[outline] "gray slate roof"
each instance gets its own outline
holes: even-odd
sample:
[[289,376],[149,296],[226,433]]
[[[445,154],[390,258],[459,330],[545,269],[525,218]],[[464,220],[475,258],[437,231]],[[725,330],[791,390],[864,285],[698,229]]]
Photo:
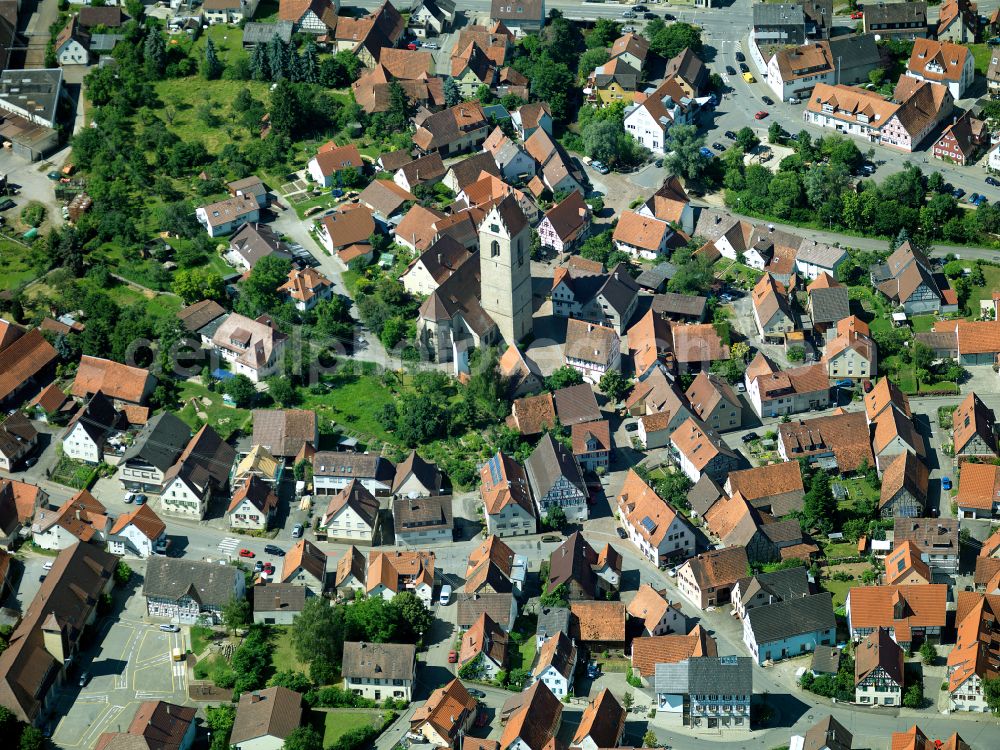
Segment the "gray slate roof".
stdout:
[[832,605],[832,593],[824,592],[806,597],[796,598],[752,609],[746,613],[757,644],[769,643],[802,634],[816,631],[837,628]]
[[817,288],[810,293],[812,309],[813,323],[836,323],[850,315],[849,296],[847,287]]
[[359,677],[385,680],[390,679],[412,680],[414,678],[416,646],[412,644],[383,644],[364,642],[344,642],[342,673],[344,677]]
[[759,3],[753,5],[753,27],[764,26],[804,25],[805,21],[803,6],[790,3],[780,4]]
[[752,659],[748,657],[727,656],[725,657],[694,657],[675,663],[658,663],[655,667],[654,687],[657,693],[676,694],[707,694],[744,696],[752,694]]
[[143,596],[161,598],[176,601],[188,594],[204,607],[223,608],[235,594],[237,577],[244,574],[235,566],[191,560],[178,559],[160,556],[153,556],[148,560],[143,589]]
[[578,464],[572,454],[561,444],[556,442],[547,432],[526,462],[526,468],[535,499],[543,499],[560,478],[564,477],[583,494],[587,494],[586,484]]
[[293,23],[289,21],[278,21],[274,23],[247,22],[243,30],[243,44],[267,44],[274,36],[286,43],[290,42],[293,30]]
[[835,674],[839,671],[840,653],[840,649],[833,646],[816,645],[811,664],[812,671],[818,674]]
[[546,607],[538,614],[536,626],[536,635],[541,636],[546,639],[560,632],[568,635],[570,628],[571,614],[569,609],[564,607]]
[[653,290],[657,290],[667,281],[675,276],[678,270],[676,265],[666,261],[658,264],[652,268],[644,270],[636,279],[636,283],[641,287]]
[[163,412],[151,419],[142,427],[134,442],[126,451],[123,457],[123,463],[136,459],[147,462],[164,472],[172,466],[191,438],[190,427],[171,412]]

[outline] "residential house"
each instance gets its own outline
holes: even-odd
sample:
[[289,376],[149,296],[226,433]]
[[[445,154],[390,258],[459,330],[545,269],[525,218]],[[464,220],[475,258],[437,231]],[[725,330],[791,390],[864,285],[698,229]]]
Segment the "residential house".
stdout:
[[863,18],[864,32],[877,34],[885,38],[917,39],[926,37],[928,32],[927,3],[922,1],[918,2],[879,2],[866,5]]
[[561,545],[555,549],[550,557],[548,579],[542,583],[544,592],[549,593],[562,586],[566,586],[567,596],[570,600],[590,599],[603,599],[608,592],[616,591],[620,585],[621,565],[621,556],[608,543],[599,554],[590,545],[579,532],[575,532]]
[[125,411],[126,415],[132,424],[145,424],[148,409],[135,409],[143,405],[155,387],[156,379],[148,370],[124,365],[111,360],[83,355],[80,360],[70,394],[77,399],[86,400],[99,391],[112,401],[115,408]]
[[243,599],[245,595],[245,577],[242,571],[233,566],[194,560],[155,555],[147,560],[147,568],[143,583],[143,594],[146,599],[147,613],[151,618],[168,620],[172,622],[191,625],[204,619],[213,624],[222,622],[222,611],[232,599]]
[[671,239],[675,236],[675,232],[667,222],[654,217],[646,216],[638,212],[629,210],[621,212],[612,238],[616,248],[621,251],[646,260],[655,260],[667,251]]
[[583,750],[598,750],[602,748],[618,747],[623,735],[626,717],[626,711],[606,686],[584,709],[581,719],[570,745],[571,748]]
[[413,592],[427,607],[431,606],[435,577],[435,554],[431,551],[394,551],[390,552],[369,552],[368,565],[365,577],[366,595],[371,596],[378,596],[390,601],[396,594],[407,590]]
[[975,68],[971,53],[967,48],[949,41],[921,38],[915,40],[907,66],[906,75],[922,80],[946,85],[955,100],[961,99],[967,89],[972,83],[975,73]]
[[452,497],[439,495],[428,497],[395,497],[392,506],[396,543],[413,544],[448,542],[453,541],[454,527],[452,513]]
[[27,418],[19,411],[0,419],[0,469],[11,472],[20,464],[22,459],[35,448],[38,441],[38,432]]
[[395,170],[393,180],[396,185],[404,190],[411,192],[420,185],[433,185],[441,181],[446,174],[446,170],[440,154],[436,153],[431,153],[406,163]]
[[613,649],[617,650],[624,649],[626,641],[626,609],[623,603],[616,601],[578,601],[570,603],[570,610],[572,614],[571,635],[580,645],[586,648],[592,653]]
[[802,5],[790,3],[782,3],[765,6],[758,4],[753,7],[753,39],[757,45],[801,45],[805,43],[806,37],[805,13]]
[[534,103],[524,104],[512,113],[511,119],[520,140],[525,143],[537,130],[541,130],[551,136],[553,132],[553,119],[548,104],[544,102],[536,102]]
[[724,487],[727,494],[733,496],[738,493],[755,508],[780,518],[794,511],[801,511],[805,491],[798,462],[782,462],[731,472],[726,480]]
[[927,500],[929,479],[929,471],[923,461],[908,451],[904,451],[888,461],[883,470],[880,489],[879,512],[883,518],[914,518],[923,515]]
[[[413,295],[430,295],[448,278],[473,255],[465,246],[450,236],[445,235],[436,240],[413,261],[401,277],[405,289]],[[419,243],[413,235],[411,242],[419,248]]]
[[948,586],[944,584],[925,584],[912,586],[855,587],[850,589],[845,604],[848,625],[852,638],[860,639],[880,627],[887,629],[894,640],[904,649],[915,650],[924,642],[938,642],[946,620],[946,603]]
[[842,248],[816,242],[802,241],[795,258],[795,271],[797,275],[814,280],[825,274],[835,280],[838,276],[838,269],[849,257],[847,251]]
[[276,686],[242,693],[238,703],[229,741],[230,745],[238,750],[281,750],[289,736],[302,724],[303,715],[302,694],[281,686]]
[[31,527],[34,519],[39,510],[48,505],[48,495],[45,490],[36,485],[12,479],[0,478],[0,544],[9,549],[20,536],[24,536]]
[[256,588],[253,605],[253,619],[255,624],[276,625],[291,625],[304,608],[307,597],[313,594],[310,590],[303,586],[270,582]]
[[789,519],[778,521],[770,515],[753,507],[747,500],[738,493],[714,503],[704,514],[705,521],[713,536],[721,540],[725,547],[744,547],[750,562],[763,564],[782,559],[798,558],[807,559],[818,550],[815,546],[807,543],[797,520]]
[[287,297],[299,312],[305,312],[314,308],[320,300],[329,300],[332,296],[333,283],[323,274],[312,268],[307,268],[303,270],[293,269],[289,271],[287,281],[278,287],[277,291]]
[[855,702],[865,705],[900,706],[904,684],[904,654],[887,629],[879,627],[866,636],[855,648]]
[[260,207],[255,200],[244,198],[228,198],[220,201],[196,208],[196,219],[203,225],[211,238],[230,234],[249,222],[256,222],[260,220]]
[[[502,0],[493,0],[490,12],[490,17],[493,21],[502,23],[505,27],[519,36],[540,32],[545,23],[546,13],[544,0],[522,0],[513,3]],[[501,750],[508,750],[510,749],[502,744]],[[540,750],[540,748],[532,748],[529,750]]]
[[932,152],[934,157],[964,166],[973,162],[981,150],[990,146],[988,123],[984,120],[973,117],[971,113],[967,112],[947,126],[940,137],[934,144]]
[[730,602],[732,589],[739,580],[745,577],[748,564],[747,552],[742,546],[711,550],[689,559],[677,570],[677,586],[682,595],[700,609],[722,606]]
[[936,39],[960,43],[974,43],[979,37],[981,29],[977,5],[969,0],[945,0],[940,7],[936,33]]
[[775,661],[813,651],[819,645],[833,646],[836,642],[836,620],[833,609],[831,592],[824,592],[807,596],[789,599],[751,608],[743,619],[744,643],[759,664]]
[[235,458],[235,450],[224,441],[207,423],[189,441],[174,465],[165,473],[161,500],[164,511],[184,515],[193,515],[203,519],[213,495],[224,491],[228,482],[230,470]]
[[313,459],[313,489],[315,495],[330,495],[338,493],[354,481],[358,481],[367,491],[376,496],[384,496],[390,492],[395,473],[395,467],[386,459],[378,455],[323,451],[316,453]]
[[885,98],[876,92],[852,86],[817,83],[808,101],[803,117],[805,121],[821,127],[833,128],[843,133],[869,138],[874,143],[905,152],[915,151],[922,142],[952,110],[954,99],[947,86],[902,75],[891,98]]
[[195,708],[173,704],[160,700],[150,700],[141,702],[126,732],[104,732],[99,735],[94,750],[126,750],[130,747],[141,746],[166,750],[190,750],[195,741],[197,725]]
[[104,454],[108,447],[108,439],[117,429],[123,420],[121,415],[114,408],[111,401],[99,390],[90,399],[86,405],[77,412],[68,425],[63,435],[63,454],[72,459],[91,464],[100,464],[104,459]]
[[810,596],[812,592],[805,567],[795,567],[771,572],[759,573],[741,579],[733,586],[732,597],[735,613],[741,620],[745,620],[749,610],[771,604]]
[[879,66],[880,58],[875,36],[870,34],[843,36],[797,46],[777,49],[767,62],[766,79],[768,85],[783,102],[793,97],[802,100],[808,97],[817,83],[833,84],[838,83],[853,85],[867,81],[868,74]]
[[527,690],[513,696],[506,701],[498,714],[505,726],[499,741],[499,750],[542,750],[553,745],[561,724],[563,705],[544,682],[536,681]]
[[896,520],[893,541],[894,548],[907,541],[915,543],[922,552],[922,559],[929,564],[932,570],[945,574],[957,574],[960,554],[959,523],[956,519],[944,518],[908,518]]
[[630,658],[634,676],[639,676],[644,687],[653,687],[656,664],[677,663],[691,657],[704,656],[717,656],[717,643],[700,625],[696,625],[689,633],[639,637],[633,638]]
[[595,103],[599,106],[605,106],[621,102],[627,105],[633,102],[642,77],[640,71],[632,66],[622,57],[614,57],[607,62],[596,67],[590,74],[585,91],[588,101]]
[[938,284],[934,277],[930,261],[921,251],[917,250],[908,242],[903,242],[889,257],[884,264],[873,266],[871,270],[871,282],[893,303],[901,306],[903,311],[909,315],[941,310],[946,301]]
[[59,691],[53,690],[65,681],[69,665],[78,661],[84,632],[97,621],[97,605],[104,595],[109,595],[114,585],[113,574],[119,562],[118,558],[91,544],[75,544],[59,553],[10,637],[10,644],[0,656],[0,704],[11,712],[16,721],[37,727],[47,721],[55,706]]
[[608,275],[602,271],[578,270],[572,267],[560,267],[554,272],[551,296],[553,315],[569,317],[611,328],[619,335],[623,334],[637,307],[639,287],[623,265],[619,264]]
[[675,81],[688,96],[697,97],[705,94],[709,83],[709,72],[707,67],[704,63],[689,47],[686,47],[673,57],[667,60],[664,70],[664,78]]
[[345,267],[358,258],[364,258],[370,262],[373,258],[373,249],[369,240],[376,230],[375,220],[371,210],[360,204],[342,204],[338,209],[323,216],[316,225],[318,238],[329,253],[336,254]]
[[671,325],[669,321],[651,308],[647,313],[628,330],[629,351],[633,364],[633,369],[639,381],[634,387],[627,401],[631,411],[646,412],[645,405],[642,399],[654,389],[655,379],[649,376],[655,370],[659,372],[659,379],[666,380],[664,372],[673,361]]
[[[793,735],[790,739],[790,750],[851,750],[853,742],[853,736],[843,725],[831,716],[827,715],[819,720],[802,735]],[[814,663],[817,654],[824,650],[821,649],[814,653]],[[839,654],[839,650],[833,649],[835,653]],[[835,674],[836,670],[826,673]]]
[[750,702],[753,691],[752,661],[749,657],[729,656],[701,656],[692,657],[674,664],[666,663],[656,665],[654,681],[657,713],[668,726],[687,726],[698,730],[707,729],[713,731],[750,731]]
[[681,603],[668,601],[665,597],[665,592],[659,592],[649,584],[642,584],[634,597],[626,606],[626,612],[635,624],[637,631],[645,637],[660,636],[670,633],[684,633],[688,630],[687,619],[681,611]]
[[442,182],[457,195],[470,185],[481,179],[484,172],[490,176],[503,178],[509,176],[502,173],[493,155],[487,148],[492,138],[499,137],[507,138],[499,128],[495,128],[483,145],[484,151],[469,156],[452,164],[448,167]]
[[692,517],[704,517],[714,504],[723,498],[724,492],[709,476],[705,475],[687,491],[687,501],[690,505]]
[[695,416],[710,429],[717,431],[737,429],[742,425],[742,408],[739,398],[728,382],[703,370],[695,378],[685,395]]
[[918,432],[912,420],[896,409],[887,409],[871,423],[873,427],[872,445],[878,468],[882,470],[890,458],[904,451],[909,451],[923,460],[926,454],[924,447],[923,437]]
[[[421,736],[434,747],[445,748],[454,748],[459,739],[470,729],[477,716],[478,700],[473,697],[458,678],[452,680],[445,686],[435,689],[424,704],[416,709],[410,719],[410,733]],[[435,7],[435,2],[447,2],[453,5],[452,0],[426,0],[420,8]]]
[[[443,79],[433,75],[433,60],[429,51],[415,51],[385,47],[373,47],[378,53],[378,61],[370,68],[363,71],[351,87],[358,105],[369,114],[389,111],[392,106],[392,93],[396,85],[401,89],[409,105],[416,110],[426,109],[434,112],[446,104],[443,86]],[[373,54],[365,48],[365,54],[374,58]]]
[[684,233],[691,234],[694,229],[694,210],[682,185],[676,175],[666,178],[660,188],[644,203],[636,210],[640,215],[660,220],[679,227]]
[[508,426],[526,436],[537,435],[555,426],[557,419],[554,400],[551,393],[546,392],[537,395],[518,398],[512,404],[512,412],[507,421]]
[[213,300],[203,300],[183,308],[178,312],[177,317],[188,332],[203,344],[210,344],[211,337],[228,313],[223,307]]
[[694,530],[676,510],[658,495],[635,471],[630,469],[617,499],[617,510],[624,530],[630,540],[649,561],[662,568],[673,561],[685,559],[694,552],[696,544]]
[[610,464],[612,445],[610,426],[608,420],[600,420],[592,422],[572,425],[571,432],[573,454],[582,470],[596,472],[606,471]]
[[[512,182],[531,177],[535,174],[536,165],[532,157],[517,143],[510,138],[497,125],[483,144],[483,154],[479,154],[474,158],[478,160],[485,155],[490,163],[483,171],[506,181]],[[467,186],[473,181],[468,181],[463,187]]]
[[238,24],[243,21],[249,21],[255,13],[259,0],[207,0],[203,4],[204,18],[210,25],[221,24]]
[[356,18],[345,16],[335,17],[335,31],[331,34],[336,43],[336,51],[350,51],[360,60],[363,66],[372,68],[381,61],[381,54],[383,50],[394,48],[401,39],[406,27],[404,19],[391,3],[385,2],[367,16]]
[[527,474],[523,466],[514,459],[501,451],[489,459],[480,470],[481,484],[480,491],[484,503],[486,527],[489,534],[501,537],[535,533],[536,523],[530,485]]
[[359,194],[359,203],[371,211],[375,220],[382,225],[386,225],[402,211],[406,206],[417,201],[416,196],[399,186],[392,179],[375,179]]
[[960,320],[956,326],[958,362],[964,366],[983,364],[991,365],[999,361],[1000,351],[1000,321],[970,321]]
[[272,486],[255,476],[251,476],[238,485],[233,495],[227,513],[231,529],[247,529],[261,531],[267,531],[277,511],[278,499]]
[[427,461],[422,458],[413,450],[406,459],[397,465],[391,491],[395,495],[409,498],[438,495],[442,492],[443,477],[436,464]]
[[119,516],[111,526],[107,538],[109,552],[120,556],[129,555],[143,559],[149,558],[152,554],[164,554],[167,549],[166,525],[156,514],[148,504],[143,504],[133,511]]
[[588,235],[591,221],[591,211],[579,191],[571,191],[565,198],[547,211],[537,229],[542,247],[551,248],[553,252],[559,254],[570,251]]
[[272,256],[291,261],[293,256],[289,247],[269,226],[255,222],[243,224],[232,236],[229,242],[229,248],[224,256],[227,262],[244,271],[251,271],[256,264],[262,258]]
[[344,688],[357,695],[377,701],[389,698],[408,702],[412,699],[416,668],[416,646],[412,644],[375,643],[363,642],[345,642],[341,673],[344,679]]
[[490,593],[509,593],[520,594],[523,589],[527,572],[527,558],[523,555],[515,555],[512,549],[497,536],[489,536],[485,542],[471,552],[469,556],[463,589],[465,594]]
[[908,585],[929,584],[933,582],[931,571],[927,563],[922,559],[923,554],[918,546],[914,542],[906,541],[895,546],[885,559],[885,582],[890,585]]
[[279,371],[284,360],[284,352],[287,336],[275,328],[266,316],[254,320],[233,312],[222,323],[212,337],[212,348],[218,353],[232,366],[236,374],[246,375],[252,382],[258,383]]
[[758,332],[763,339],[775,342],[783,342],[787,334],[797,329],[796,317],[790,305],[786,288],[769,274],[765,274],[753,289],[751,295],[754,319]]
[[830,415],[806,420],[796,420],[778,425],[778,448],[780,457],[786,461],[805,458],[821,467],[838,470],[842,473],[853,473],[864,465],[874,466],[875,462],[866,419],[864,413],[839,410]]
[[835,280],[830,274],[823,272],[805,288],[808,296],[807,311],[810,319],[817,334],[824,335],[841,321],[850,318],[849,297],[847,288]]
[[637,71],[641,71],[645,65],[649,50],[649,42],[644,36],[629,32],[624,34],[613,42],[609,50],[609,58],[614,59],[621,59]]
[[368,562],[364,554],[352,544],[338,562],[335,574],[335,590],[338,596],[353,598],[357,593],[366,591]]
[[537,174],[546,189],[553,195],[574,190],[585,194],[586,175],[576,165],[562,146],[543,127],[537,127],[532,134],[524,142],[525,151],[537,162]]
[[958,508],[958,518],[996,518],[1000,507],[1000,467],[989,464],[967,462],[962,465],[958,481],[958,491],[955,498]]
[[36,397],[31,400],[28,405],[32,410],[33,418],[45,423],[53,425],[63,425],[72,417],[77,408],[77,404],[56,384],[52,383],[41,390]]
[[344,488],[330,497],[330,501],[320,521],[318,530],[326,535],[327,540],[344,539],[352,540],[357,539],[374,545],[379,526],[379,501],[357,480],[352,480]]
[[626,132],[634,137],[644,147],[657,154],[664,154],[669,128],[675,124],[691,124],[700,108],[698,100],[690,95],[676,78],[666,80],[656,88],[643,94],[643,101],[626,107],[623,126]]
[[[537,655],[530,671],[529,680],[532,684],[536,682],[544,683],[554,696],[561,699],[571,694],[574,688],[578,651],[574,642],[565,631],[560,630],[548,636],[537,649]],[[567,608],[559,611],[566,614],[566,631],[569,627],[570,612]]]
[[614,328],[570,318],[567,323],[565,346],[565,363],[581,373],[586,383],[597,384],[606,372],[620,369],[620,339]]
[[302,585],[308,589],[316,596],[322,596],[327,587],[327,572],[328,558],[327,554],[306,539],[301,539],[293,545],[282,559],[282,565],[279,579],[279,583]]
[[860,379],[870,378],[878,372],[877,346],[870,336],[870,331],[867,325],[855,316],[850,316],[837,322],[835,330],[827,331],[828,339],[822,360],[828,369],[828,374],[831,379],[841,379],[845,378]]
[[87,490],[80,490],[71,498],[58,508],[51,507],[37,510],[31,527],[33,543],[44,550],[63,550],[79,542],[105,542],[111,527],[112,521],[105,506],[101,503]]
[[957,627],[956,644],[947,657],[948,675],[949,707],[954,711],[986,712],[990,710],[987,703],[983,686],[984,681],[1000,676],[1000,670],[993,655],[1000,644],[1000,632],[996,627],[997,617],[1000,612],[1000,597],[994,594],[962,591],[957,593],[956,621]]
[[89,61],[89,54],[90,34],[79,26],[77,15],[72,15],[64,27],[57,35],[53,43],[53,51],[59,66],[72,65],[87,65]]
[[525,467],[534,500],[538,518],[544,519],[553,508],[560,508],[570,523],[585,521],[589,516],[588,502],[589,494],[580,467],[573,455],[563,446],[552,438],[551,433],[545,433],[526,462]]
[[689,418],[671,434],[671,449],[677,460],[680,468],[692,482],[697,482],[704,473],[719,483],[730,472],[736,470],[740,464],[740,456],[727,446],[716,432],[698,423],[693,418]]
[[729,345],[723,343],[713,325],[708,323],[678,324],[671,326],[673,341],[673,359],[678,373],[689,372],[696,373],[701,370],[707,369],[713,362],[730,359]]
[[519,611],[518,601],[512,592],[467,594],[461,592],[455,595],[457,610],[457,622],[460,628],[469,628],[484,611],[510,632],[513,628]]
[[456,5],[454,0],[423,0],[411,11],[408,21],[408,27],[417,38],[436,37],[448,33],[451,29],[456,17]]
[[747,398],[757,415],[774,417],[827,408],[830,404],[830,390],[827,367],[821,363],[781,369],[762,352],[758,353],[745,371],[744,380],[746,387]]
[[420,122],[413,137],[413,143],[423,153],[428,154],[435,151],[442,157],[455,155],[479,147],[488,135],[489,124],[478,101],[462,103],[436,113],[429,115]]
[[968,395],[953,413],[953,456],[980,456],[990,458],[998,456],[995,413],[973,392]]
[[495,679],[498,673],[507,671],[510,635],[484,612],[470,628],[462,635],[458,658],[459,670],[468,667],[467,671],[473,672],[477,679],[489,681]]
[[315,412],[311,410],[295,409],[254,409],[251,414],[253,429],[251,441],[252,447],[260,446],[280,462],[294,461],[301,457],[310,449],[314,450],[318,442],[318,425]]
[[510,345],[501,357],[497,365],[501,375],[506,380],[508,397],[515,398],[539,391],[543,385],[543,376],[536,363],[514,345]]
[[[1000,92],[1000,55],[996,46],[990,47],[990,62],[986,73],[988,94],[992,98],[996,98]],[[990,168],[995,168],[991,162]],[[992,152],[991,153],[991,160],[992,162]]]
[[119,480],[126,491],[161,494],[164,488],[166,472],[173,466],[191,437],[190,427],[171,412],[165,411],[151,418],[141,429],[125,452],[120,462],[117,474]]

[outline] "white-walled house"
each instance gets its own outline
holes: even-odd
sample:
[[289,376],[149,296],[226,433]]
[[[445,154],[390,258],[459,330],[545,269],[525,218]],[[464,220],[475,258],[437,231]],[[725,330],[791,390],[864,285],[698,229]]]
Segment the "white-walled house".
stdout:
[[134,511],[118,517],[112,526],[108,535],[108,551],[118,555],[129,555],[145,559],[154,554],[161,554],[165,552],[167,543],[166,526],[148,504],[143,504]]
[[656,494],[653,490],[635,471],[630,469],[617,500],[619,515],[623,527],[629,539],[647,559],[659,566],[666,565],[668,560],[682,560],[695,552],[695,539],[693,530],[671,506]]
[[115,430],[120,418],[110,400],[99,390],[70,422],[63,437],[62,446],[64,455],[71,459],[91,464],[97,464],[103,462],[105,445],[108,437]]
[[267,530],[277,510],[278,498],[272,486],[255,475],[251,475],[238,486],[234,492],[227,512],[231,529],[262,531]]
[[353,480],[343,489],[331,497],[329,504],[320,521],[319,531],[325,532],[328,541],[342,539],[373,544],[379,523],[379,501],[359,481]]
[[357,695],[377,701],[392,698],[411,701],[415,675],[416,646],[412,644],[370,643],[363,642],[345,642],[342,669],[344,688]]
[[675,80],[667,80],[648,95],[643,103],[626,107],[623,125],[626,133],[633,136],[641,145],[657,154],[664,154],[668,129],[675,124],[688,124],[694,121],[698,106],[697,100],[690,98]]

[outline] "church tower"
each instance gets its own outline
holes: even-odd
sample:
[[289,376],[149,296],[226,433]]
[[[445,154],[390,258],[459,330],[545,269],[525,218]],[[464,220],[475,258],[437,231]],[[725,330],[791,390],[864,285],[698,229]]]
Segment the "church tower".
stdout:
[[479,253],[481,284],[481,306],[492,318],[507,345],[514,345],[532,331],[532,296],[530,266],[530,226],[515,197],[509,195],[491,208],[479,227]]

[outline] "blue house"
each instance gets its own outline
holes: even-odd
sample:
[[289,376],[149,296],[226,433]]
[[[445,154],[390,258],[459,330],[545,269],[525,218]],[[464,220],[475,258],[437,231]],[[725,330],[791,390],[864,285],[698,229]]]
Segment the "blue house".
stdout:
[[823,593],[789,599],[747,610],[743,620],[744,642],[758,664],[763,664],[766,660],[775,661],[814,651],[817,645],[834,645],[836,637],[836,622],[832,604],[832,593]]

